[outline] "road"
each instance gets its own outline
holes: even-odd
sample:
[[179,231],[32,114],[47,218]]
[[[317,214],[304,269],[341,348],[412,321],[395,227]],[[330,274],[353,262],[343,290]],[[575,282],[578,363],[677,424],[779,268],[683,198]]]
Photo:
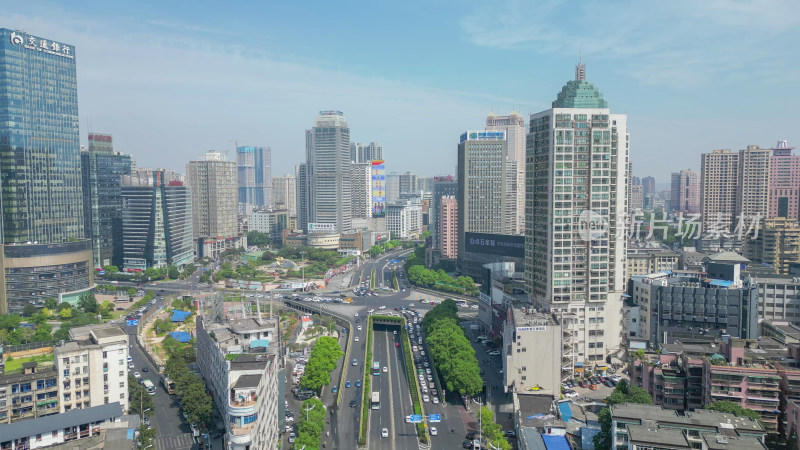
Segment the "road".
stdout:
[[[388,371],[377,376],[370,375],[372,384],[371,391],[380,393],[381,404],[379,410],[371,410],[368,446],[371,449],[403,450],[418,447],[418,440],[415,425],[405,422],[405,416],[413,413],[407,373],[403,359],[402,347],[396,347],[394,342],[400,342],[390,329],[393,327],[377,325],[374,331],[373,360],[380,362],[381,368],[387,367]],[[389,434],[387,438],[381,438],[382,428],[388,428]]]

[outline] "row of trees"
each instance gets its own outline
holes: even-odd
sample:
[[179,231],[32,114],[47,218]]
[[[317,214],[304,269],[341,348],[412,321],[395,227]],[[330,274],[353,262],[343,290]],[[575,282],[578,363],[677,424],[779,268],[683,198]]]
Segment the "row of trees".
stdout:
[[326,422],[326,411],[322,402],[317,398],[312,398],[303,402],[300,411],[298,423],[298,433],[297,438],[294,444],[295,448],[320,449],[322,442],[322,434],[325,428]]
[[[164,371],[175,384],[176,393],[180,399],[180,403],[190,422],[197,424],[206,424],[210,422],[212,413],[212,400],[206,389],[205,385],[199,375],[188,369],[185,350],[178,350],[184,348],[173,345],[169,346],[165,345],[165,349],[170,353]],[[169,336],[165,341],[173,339]]]
[[269,234],[253,230],[247,233],[247,242],[249,246],[265,247],[269,247],[270,243],[270,238]]
[[447,274],[444,270],[440,269],[436,271],[427,269],[422,265],[413,265],[408,271],[408,280],[413,284],[446,292],[476,296],[478,293],[478,289],[471,277],[465,276],[461,276],[454,278]]
[[319,395],[323,386],[330,384],[330,373],[336,368],[337,362],[344,354],[335,338],[323,336],[317,339],[311,352],[306,368],[305,372],[300,382],[300,387],[304,389],[309,389],[314,391]]
[[449,391],[458,393],[463,396],[473,396],[483,391],[483,382],[475,352],[463,330],[458,324],[457,305],[452,299],[447,299],[435,307],[423,318],[422,325],[433,362],[442,378],[445,386]]
[[379,243],[373,246],[369,251],[370,256],[377,256],[387,251],[390,251],[397,248],[408,248],[414,245],[411,241],[405,241],[391,240],[384,243]]
[[481,420],[481,429],[480,431],[483,441],[487,443],[490,448],[501,450],[511,450],[511,446],[506,438],[502,429],[502,426],[494,422],[494,417],[492,411],[487,406],[482,406],[479,412]]
[[[135,414],[150,418],[154,415],[154,409],[153,398],[147,393],[145,388],[140,384],[133,375],[129,373],[128,377],[129,399],[129,408],[130,414]],[[153,444],[155,436],[155,428],[147,426],[143,422],[138,429],[139,433],[138,441],[141,449]]]

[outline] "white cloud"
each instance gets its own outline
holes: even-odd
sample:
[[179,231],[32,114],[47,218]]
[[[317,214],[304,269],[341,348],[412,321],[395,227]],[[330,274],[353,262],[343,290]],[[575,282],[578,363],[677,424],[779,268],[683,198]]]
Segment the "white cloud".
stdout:
[[512,0],[500,7],[495,3],[479,7],[461,19],[461,29],[473,43],[482,46],[509,49],[532,49],[541,53],[576,53],[579,48],[587,55],[619,62],[623,70],[644,84],[659,84],[675,86],[702,84],[715,79],[731,77],[735,70],[737,75],[778,81],[799,79],[797,68],[789,70],[779,62],[790,54],[797,56],[796,42],[800,41],[800,3],[795,0],[776,0],[706,1],[676,0],[667,2],[644,1],[568,2],[557,0],[527,2]]

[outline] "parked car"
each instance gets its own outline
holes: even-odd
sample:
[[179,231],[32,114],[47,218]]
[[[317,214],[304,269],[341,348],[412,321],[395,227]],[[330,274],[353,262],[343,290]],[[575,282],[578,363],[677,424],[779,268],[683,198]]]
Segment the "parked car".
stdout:
[[610,380],[606,379],[603,383],[605,385],[612,388],[615,386]]
[[508,438],[512,438],[516,437],[516,432],[513,430],[508,430],[504,431],[504,436]]
[[595,384],[591,384],[590,386],[589,384],[589,389],[592,390],[597,390],[597,386]]

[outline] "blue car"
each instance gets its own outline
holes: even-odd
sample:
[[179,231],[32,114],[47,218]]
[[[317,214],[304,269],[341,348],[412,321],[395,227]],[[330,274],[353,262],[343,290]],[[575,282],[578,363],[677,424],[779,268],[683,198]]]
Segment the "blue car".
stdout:
[[356,380],[355,385],[357,387],[361,387],[361,380]]
[[346,388],[350,388],[351,386],[351,381],[347,380],[349,381],[346,381],[346,385],[345,383]]
[[337,386],[333,386],[331,390],[333,394],[338,392],[338,388]]

